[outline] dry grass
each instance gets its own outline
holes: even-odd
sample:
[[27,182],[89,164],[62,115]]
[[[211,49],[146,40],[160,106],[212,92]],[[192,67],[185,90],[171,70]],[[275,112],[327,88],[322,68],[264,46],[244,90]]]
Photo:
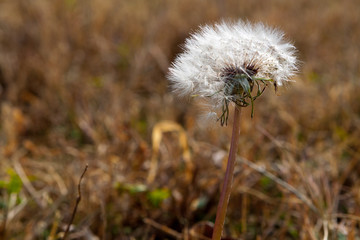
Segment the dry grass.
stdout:
[[[239,156],[254,162],[260,169],[238,162],[226,225],[226,235],[242,239],[359,239],[360,233],[360,96],[358,90],[360,86],[360,6],[356,0],[342,1],[309,0],[289,1],[272,0],[268,1],[137,0],[127,1],[74,0],[36,1],[15,0],[0,2],[0,98],[1,102],[0,147],[0,239],[60,239],[70,219],[77,195],[77,184],[86,164],[89,168],[82,182],[82,198],[69,235],[72,239],[193,239],[214,219],[229,141],[230,129],[217,126],[198,124],[199,107],[192,103],[176,99],[169,91],[166,75],[169,64],[180,50],[179,46],[196,26],[225,18],[267,22],[284,30],[299,49],[299,56],[302,61],[302,71],[295,84],[278,96],[269,91],[255,103],[255,117],[251,120],[249,109],[244,110]],[[152,141],[152,129],[165,119],[175,128],[158,128],[156,142]],[[281,180],[291,185],[302,199],[281,184]],[[157,173],[149,182],[149,171]],[[310,202],[316,210],[312,209],[304,199]],[[272,174],[265,176],[260,170]]]

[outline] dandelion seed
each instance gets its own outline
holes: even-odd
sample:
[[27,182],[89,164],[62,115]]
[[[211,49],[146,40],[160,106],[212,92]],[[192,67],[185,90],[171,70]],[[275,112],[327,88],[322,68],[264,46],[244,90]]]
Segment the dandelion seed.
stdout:
[[178,56],[170,68],[169,79],[173,86],[174,91],[181,95],[189,95],[209,99],[211,105],[215,110],[220,109],[221,113],[218,119],[222,125],[226,125],[229,117],[229,104],[235,104],[234,121],[229,156],[222,190],[218,206],[212,239],[217,240],[221,239],[222,232],[231,191],[231,187],[240,132],[240,121],[241,107],[251,106],[253,115],[254,101],[262,94],[269,83],[274,83],[275,89],[291,79],[297,70],[297,63],[294,46],[284,40],[284,34],[278,30],[266,26],[260,23],[252,24],[240,21],[235,23],[222,22],[213,26],[202,26],[198,32],[193,34],[186,40],[183,53]]
[[254,24],[241,21],[233,23],[222,22],[211,26],[205,25],[187,39],[184,46],[184,52],[177,56],[170,69],[169,79],[175,92],[181,96],[190,95],[208,99],[212,107],[212,111],[221,110],[221,114],[218,118],[223,126],[227,121],[229,103],[233,103],[238,106],[245,107],[249,105],[253,108],[253,101],[261,95],[269,83],[274,84],[275,88],[282,85],[293,77],[297,70],[296,48],[290,43],[285,41],[283,32],[260,23]]

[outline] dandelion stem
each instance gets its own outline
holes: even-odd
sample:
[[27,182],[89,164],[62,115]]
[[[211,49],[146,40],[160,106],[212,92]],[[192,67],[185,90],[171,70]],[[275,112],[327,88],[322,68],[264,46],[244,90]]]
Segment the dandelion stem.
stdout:
[[240,134],[240,124],[241,108],[236,106],[235,107],[234,116],[234,120],[232,134],[231,144],[230,149],[224,181],[222,190],[220,198],[218,205],[216,217],[213,234],[212,236],[212,240],[220,240],[222,233],[226,215],[227,208],[230,197],[234,170],[235,164],[236,155],[238,147],[238,143]]

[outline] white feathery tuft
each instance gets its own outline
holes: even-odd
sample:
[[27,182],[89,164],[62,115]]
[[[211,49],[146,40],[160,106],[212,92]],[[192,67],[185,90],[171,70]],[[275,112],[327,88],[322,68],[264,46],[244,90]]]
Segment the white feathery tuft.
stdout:
[[181,96],[190,95],[194,95],[210,99],[214,108],[221,107],[224,99],[230,98],[222,92],[225,86],[225,82],[222,74],[225,68],[232,66],[239,68],[247,74],[244,68],[249,65],[256,66],[256,74],[252,77],[271,79],[278,87],[291,79],[297,71],[297,65],[296,50],[294,45],[284,40],[284,33],[274,28],[269,27],[261,23],[253,24],[241,21],[230,23],[223,21],[212,26],[206,25],[201,27],[187,39],[183,48],[184,52],[178,55],[170,68],[168,77],[175,92]]

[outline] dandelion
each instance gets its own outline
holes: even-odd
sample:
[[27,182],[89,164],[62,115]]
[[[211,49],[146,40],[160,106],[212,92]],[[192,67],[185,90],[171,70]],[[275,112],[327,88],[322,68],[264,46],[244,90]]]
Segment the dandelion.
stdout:
[[[210,26],[202,26],[199,31],[193,34],[186,41],[184,47],[184,52],[177,57],[170,68],[169,79],[175,92],[182,96],[189,95],[204,98],[210,101],[210,105],[214,111],[220,109],[223,113],[218,117],[222,125],[226,124],[229,112],[228,107],[231,102],[237,106],[244,107],[249,105],[253,108],[254,100],[262,94],[268,83],[272,83],[275,87],[275,89],[291,79],[297,69],[295,50],[294,46],[284,40],[284,34],[280,31],[266,26],[260,23],[254,25],[240,21],[231,24],[224,22]],[[253,95],[253,88],[257,89]]]
[[233,130],[228,162],[217,212],[213,235],[213,239],[220,239],[226,214],[227,205],[229,201],[235,160],[240,132],[239,128],[241,108],[251,105],[251,116],[253,116],[254,102],[264,91],[269,84],[273,84],[276,89],[292,79],[297,70],[296,48],[285,40],[283,32],[260,23],[252,24],[247,22],[239,21],[232,23],[222,22],[211,26],[205,25],[187,39],[184,46],[184,52],[178,55],[169,70],[169,79],[175,92],[181,96],[189,95],[207,99],[213,111],[221,110],[218,119],[222,126],[227,124],[229,113],[229,105],[235,105]]

